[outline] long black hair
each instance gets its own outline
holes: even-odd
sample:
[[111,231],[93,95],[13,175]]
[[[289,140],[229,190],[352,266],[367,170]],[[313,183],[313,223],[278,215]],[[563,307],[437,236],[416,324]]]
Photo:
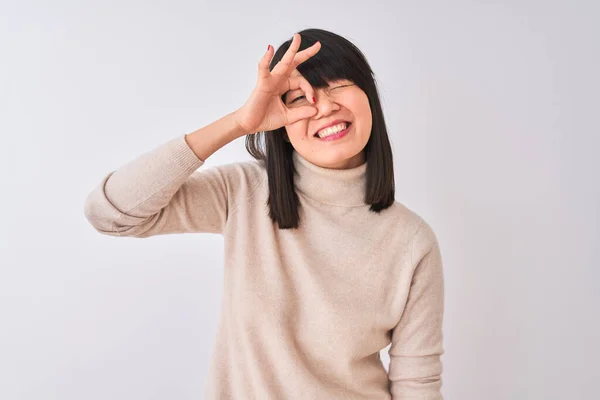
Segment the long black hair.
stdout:
[[[298,32],[301,36],[301,42],[298,52],[311,46],[318,40],[321,44],[321,48],[316,54],[296,67],[298,71],[314,88],[326,88],[329,82],[341,79],[348,79],[362,89],[368,97],[372,115],[372,130],[368,141],[364,149],[367,163],[365,203],[370,204],[370,210],[377,213],[391,206],[395,201],[394,173],[392,152],[374,75],[364,55],[354,44],[340,35],[321,29],[306,29]],[[247,135],[245,145],[248,152],[266,168],[268,177],[269,195],[267,203],[270,218],[282,229],[298,228],[299,224],[299,199],[294,186],[294,169],[292,155],[294,149],[291,143],[284,139],[286,133],[285,126],[274,130],[255,133]],[[271,71],[281,59],[290,46],[292,38],[280,45],[274,54],[269,67]]]

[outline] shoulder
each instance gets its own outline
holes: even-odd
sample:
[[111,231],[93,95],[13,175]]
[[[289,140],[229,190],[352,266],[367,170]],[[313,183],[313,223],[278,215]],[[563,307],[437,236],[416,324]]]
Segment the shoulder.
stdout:
[[395,225],[403,227],[405,237],[412,247],[416,258],[419,253],[423,254],[435,246],[437,246],[437,237],[431,224],[421,215],[414,210],[403,203],[396,200],[388,210],[388,216],[395,220]]
[[191,176],[192,181],[203,182],[213,182],[210,186],[213,190],[217,190],[223,193],[232,203],[236,203],[241,199],[250,197],[266,180],[267,177],[265,168],[256,160],[251,160],[211,166],[204,165]]
[[225,183],[232,187],[240,187],[245,186],[253,188],[261,184],[266,177],[266,171],[262,165],[256,160],[249,160],[210,167],[199,170],[200,173],[204,172],[207,173],[221,176]]

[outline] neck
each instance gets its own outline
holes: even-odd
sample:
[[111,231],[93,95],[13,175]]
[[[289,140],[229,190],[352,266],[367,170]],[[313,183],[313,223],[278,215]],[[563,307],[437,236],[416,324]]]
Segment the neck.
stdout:
[[350,164],[351,167],[344,169],[335,169],[318,166],[310,162],[301,156],[295,149],[292,154],[294,166],[296,173],[294,180],[295,187],[299,192],[312,199],[327,204],[341,206],[356,206],[365,205],[366,185],[366,175],[367,163],[363,162],[359,165]]
[[363,150],[361,152],[350,158],[331,165],[319,165],[325,168],[334,169],[346,169],[355,168],[361,165],[365,162],[365,154]]

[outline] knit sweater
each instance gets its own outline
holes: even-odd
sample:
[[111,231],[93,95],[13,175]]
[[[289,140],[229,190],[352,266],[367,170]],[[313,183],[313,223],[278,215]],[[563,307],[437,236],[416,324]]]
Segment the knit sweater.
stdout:
[[[269,218],[267,205],[268,187],[266,170],[256,161],[246,161],[200,169],[204,162],[195,155],[182,135],[147,152],[105,176],[85,201],[85,216],[96,230],[107,235],[142,238],[156,235],[180,233],[216,233],[224,236],[224,284],[221,314],[204,399],[266,400],[401,399],[441,399],[443,286],[442,261],[436,234],[425,220],[398,201],[380,213],[371,212],[365,201],[367,163],[347,170],[328,169],[312,164],[294,151],[293,161],[296,172],[294,183],[299,196],[300,228],[282,230]],[[390,344],[390,364],[387,374],[378,352]]]

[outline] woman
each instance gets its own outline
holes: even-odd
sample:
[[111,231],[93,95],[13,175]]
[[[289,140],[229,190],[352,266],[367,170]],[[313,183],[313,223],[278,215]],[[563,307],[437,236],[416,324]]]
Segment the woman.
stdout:
[[[442,263],[438,242],[432,229],[421,217],[395,200],[392,153],[372,72],[362,53],[348,40],[325,30],[307,29],[281,45],[276,53],[270,45],[259,63],[256,86],[242,107],[197,131],[173,139],[107,175],[85,201],[86,218],[101,233],[118,236],[143,237],[170,233],[207,232],[223,234],[225,243],[224,297],[206,399],[441,399],[443,287]],[[200,169],[206,159],[224,145],[246,134],[247,150],[258,160]],[[378,353],[391,342],[389,374],[385,370]]]

